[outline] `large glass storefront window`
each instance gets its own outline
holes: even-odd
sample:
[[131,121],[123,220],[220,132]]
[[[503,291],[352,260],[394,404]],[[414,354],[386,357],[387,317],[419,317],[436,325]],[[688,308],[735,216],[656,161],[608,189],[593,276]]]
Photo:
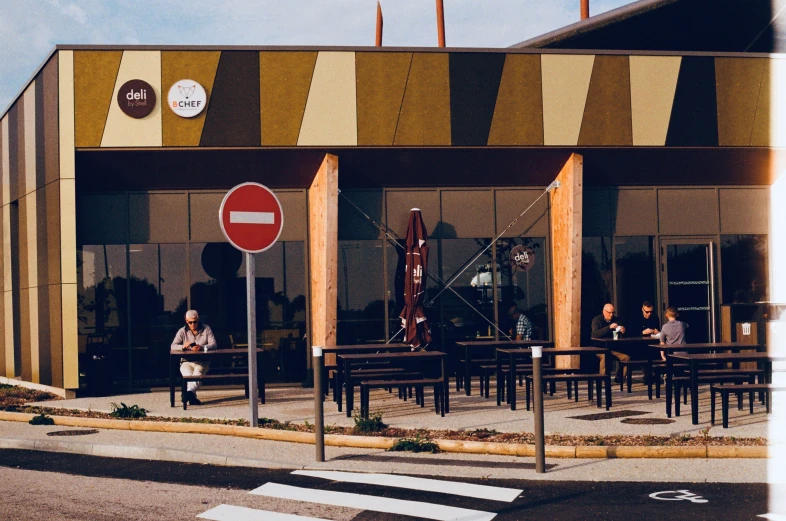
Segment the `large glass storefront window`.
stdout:
[[[508,310],[514,305],[527,316],[533,325],[532,339],[540,339],[544,340],[549,338],[549,327],[547,293],[546,289],[547,279],[546,275],[545,238],[526,238],[502,239],[496,245],[498,270],[499,318],[501,330],[512,337],[515,335],[515,324],[508,322]],[[512,251],[520,246],[517,253],[523,249],[527,254],[527,268],[514,268],[510,260]]]
[[581,327],[581,340],[583,345],[589,345],[589,340],[591,336],[591,322],[593,317],[601,313],[604,304],[612,301],[612,288],[611,237],[583,237],[582,242],[582,250]]
[[383,255],[383,240],[340,240],[338,246],[338,299],[337,322],[337,344],[385,343],[385,317]]
[[[657,296],[656,292],[657,282],[652,238],[644,236],[638,237],[624,237],[616,236],[615,240],[616,290],[617,314],[627,323],[635,323],[641,315],[642,302],[647,301],[657,307]],[[666,319],[658,312],[658,315],[662,322]]]
[[751,303],[767,300],[767,268],[766,264],[767,252],[767,235],[722,235],[721,241],[722,291],[722,304],[739,303]]

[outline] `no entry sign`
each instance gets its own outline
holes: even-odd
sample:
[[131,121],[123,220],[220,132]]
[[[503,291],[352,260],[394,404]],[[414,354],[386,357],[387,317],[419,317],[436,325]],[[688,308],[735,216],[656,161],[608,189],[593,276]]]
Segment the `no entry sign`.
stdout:
[[258,253],[266,250],[274,244],[282,231],[283,223],[283,213],[279,200],[272,191],[263,185],[251,182],[247,182],[234,187],[225,195],[219,210],[219,220],[222,231],[229,242],[238,249],[247,253]]

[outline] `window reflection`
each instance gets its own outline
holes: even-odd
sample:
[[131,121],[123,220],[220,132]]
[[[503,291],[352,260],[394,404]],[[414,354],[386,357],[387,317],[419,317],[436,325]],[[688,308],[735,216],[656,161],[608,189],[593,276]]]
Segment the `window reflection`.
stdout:
[[338,247],[338,281],[337,340],[338,344],[356,344],[378,342],[385,342],[384,317],[384,309],[383,240],[340,240]]
[[475,259],[478,254],[490,244],[490,239],[480,238],[476,239],[441,239],[441,279],[447,283],[451,281],[450,287],[457,293],[449,290],[442,292],[440,304],[442,315],[441,323],[446,334],[458,338],[486,338],[493,337],[494,312],[493,285],[489,276],[494,270],[490,248]]
[[[627,324],[640,319],[642,302],[647,301],[653,304],[657,302],[656,293],[656,276],[653,249],[653,242],[651,237],[615,237],[616,287],[617,300],[616,305],[616,312]],[[655,311],[661,320],[665,320],[657,310]]]
[[591,324],[592,318],[600,313],[605,303],[612,302],[612,275],[611,252],[611,237],[583,237],[582,242],[582,255],[581,322],[581,340],[583,345],[588,345],[591,334]]
[[[549,325],[546,286],[547,282],[545,266],[545,238],[526,238],[502,239],[497,242],[497,256],[499,268],[500,292],[499,318],[501,330],[512,337],[515,335],[515,324],[509,322],[507,311],[514,305],[520,309],[530,320],[533,326],[532,339],[549,339]],[[514,268],[510,259],[512,251],[520,245],[526,252],[529,262],[521,267]]]
[[767,250],[767,235],[723,235],[721,239],[722,299],[723,304],[734,303],[749,303],[767,300],[767,270],[766,266]]

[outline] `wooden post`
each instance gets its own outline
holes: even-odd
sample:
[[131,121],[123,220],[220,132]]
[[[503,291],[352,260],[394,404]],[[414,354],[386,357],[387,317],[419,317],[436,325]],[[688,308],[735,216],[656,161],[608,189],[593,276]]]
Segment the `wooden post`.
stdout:
[[[583,188],[583,156],[573,153],[563,167],[557,178],[561,185],[550,192],[550,219],[552,274],[552,290],[554,313],[554,335],[555,347],[576,347],[580,345],[581,301],[582,212]],[[580,359],[578,356],[563,356],[557,358],[557,367],[570,368],[579,368]]]
[[379,2],[377,2],[376,30],[376,40],[375,44],[378,48],[382,46],[383,32],[383,18],[382,13],[381,6]]
[[[310,187],[308,194],[309,218],[309,258],[310,290],[311,346],[334,347],[336,343],[337,299],[337,269],[338,235],[337,231],[338,195],[338,157],[327,153]],[[334,363],[336,360],[325,360],[325,363]]]

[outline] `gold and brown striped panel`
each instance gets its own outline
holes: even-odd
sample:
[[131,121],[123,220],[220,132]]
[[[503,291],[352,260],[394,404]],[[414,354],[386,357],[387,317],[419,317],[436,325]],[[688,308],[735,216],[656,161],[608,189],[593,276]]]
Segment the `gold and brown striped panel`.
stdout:
[[355,70],[355,52],[342,52],[322,51],[318,53],[304,113],[297,144],[301,146],[317,146],[330,145],[353,146],[357,145],[357,104]]
[[[5,208],[0,208],[0,328],[4,327],[6,323],[6,313],[8,312],[5,308],[5,299],[3,298],[5,294],[5,241],[3,236],[5,228]],[[6,376],[6,335],[0,331],[0,376]],[[0,140],[2,139],[2,135],[0,135]],[[11,347],[13,350],[13,343]]]
[[575,146],[578,141],[595,56],[591,55],[541,55],[543,103],[544,145],[562,145]]
[[665,145],[681,61],[680,56],[629,56],[630,72],[632,129],[633,146],[661,146]]
[[[53,376],[51,358],[52,360],[52,347],[51,338],[53,333],[50,328],[51,324],[50,316],[51,312],[49,305],[49,291],[51,286],[47,285],[41,285],[36,288],[31,288],[31,292],[36,292],[37,310],[37,325],[38,349],[36,354],[39,378],[38,382],[45,385],[52,385]],[[59,336],[59,330],[57,332]]]
[[488,145],[543,145],[543,104],[541,78],[541,60],[539,55],[507,55],[505,61],[488,141]]
[[30,316],[30,288],[20,288],[19,293],[19,324],[18,341],[21,346],[20,367],[20,373],[22,380],[33,382],[33,373],[31,353]]
[[406,85],[412,59],[412,53],[394,53],[360,52],[356,54],[355,63],[357,80],[358,144],[362,146],[368,145],[389,146],[393,143]]
[[113,99],[113,92],[123,52],[119,51],[73,51],[74,108],[75,122],[75,144],[77,148],[100,146],[109,109]]
[[75,105],[74,82],[74,51],[61,51],[58,55],[58,139],[59,143],[58,154],[58,178],[75,178]]
[[7,205],[10,201],[10,182],[9,177],[10,173],[9,156],[9,118],[6,114],[0,121],[0,206]]
[[37,168],[36,145],[36,126],[35,81],[33,81],[23,94],[22,100],[24,107],[24,118],[20,118],[20,134],[24,136],[24,145],[20,153],[24,155],[24,170],[20,172],[20,187],[24,187],[19,194],[20,196],[32,193],[36,188],[36,172]]
[[59,178],[59,75],[59,56],[55,55],[44,68],[40,75],[41,93],[41,99],[37,101],[37,117],[42,120],[41,129],[42,135],[39,141],[42,149],[39,154],[43,162],[39,161],[44,170],[42,184],[49,183]]
[[761,89],[761,84],[766,58],[717,58],[715,64],[717,97],[718,129],[718,145],[723,146],[745,146],[749,145]]
[[413,54],[413,56],[393,145],[406,146],[451,145],[451,135],[449,72],[449,56],[445,54],[423,54]]
[[297,143],[317,57],[317,52],[263,52],[259,53],[261,145],[266,146],[295,146]]
[[48,316],[41,316],[41,322],[48,321],[48,331],[49,357],[48,361],[50,369],[51,381],[50,385],[60,388],[65,387],[63,383],[63,350],[62,331],[61,308],[62,304],[61,287],[58,283],[46,286],[47,307],[49,311]]
[[[758,100],[750,144],[752,146],[770,146],[781,147],[786,146],[786,129],[781,118],[772,117],[783,104],[783,98],[782,86],[786,77],[786,61],[775,59],[769,59],[764,65],[761,83],[761,89]],[[776,86],[781,86],[780,91]]]
[[593,67],[579,138],[578,145],[617,146],[630,146],[632,142],[632,134],[629,61],[628,56],[596,56]]
[[[216,73],[220,56],[220,51],[161,51],[161,106],[168,103],[167,98],[169,90],[174,83],[180,80],[187,79],[197,82],[205,89],[207,96],[207,104],[209,105]],[[189,118],[184,118],[177,115],[170,109],[162,109],[162,130],[163,146],[199,146],[201,136],[207,110],[207,106],[199,115]]]

